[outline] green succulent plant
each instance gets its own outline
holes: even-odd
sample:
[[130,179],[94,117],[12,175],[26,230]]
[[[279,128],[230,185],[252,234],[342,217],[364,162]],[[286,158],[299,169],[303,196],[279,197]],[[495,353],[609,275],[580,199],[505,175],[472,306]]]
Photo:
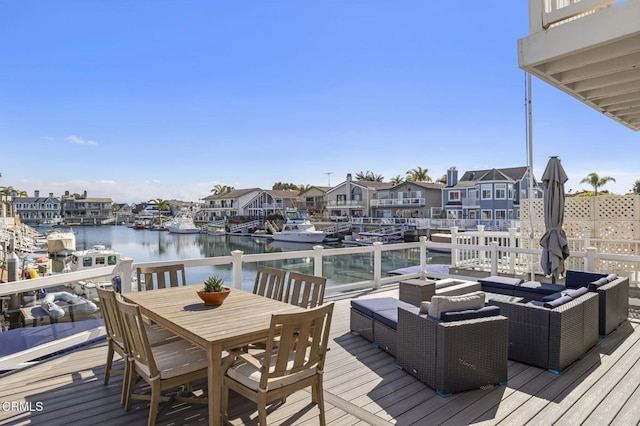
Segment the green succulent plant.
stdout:
[[220,292],[225,289],[224,282],[222,278],[218,276],[211,276],[204,280],[204,292]]

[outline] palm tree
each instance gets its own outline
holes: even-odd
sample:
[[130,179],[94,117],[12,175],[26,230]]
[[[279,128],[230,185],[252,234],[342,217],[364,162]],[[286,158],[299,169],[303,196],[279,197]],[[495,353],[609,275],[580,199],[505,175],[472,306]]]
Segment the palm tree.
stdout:
[[[10,205],[9,198],[12,194],[14,190],[15,189],[11,186],[4,186],[0,187],[0,203]],[[9,211],[8,208],[7,211]]]
[[363,172],[361,171],[355,175],[356,180],[365,181],[379,182],[383,182],[385,178],[381,175],[377,174],[377,175],[370,171]]
[[221,184],[217,184],[211,189],[211,193],[215,194],[213,195],[221,194],[227,191],[228,186]]
[[432,178],[428,174],[428,169],[424,169],[419,166],[406,172],[407,174],[407,180],[417,182],[432,182]]
[[633,193],[640,193],[640,179],[639,179],[634,182],[632,190]]
[[613,177],[607,176],[600,177],[596,172],[592,172],[587,175],[587,177],[583,178],[580,182],[580,184],[586,183],[590,185],[594,188],[594,195],[597,196],[598,194],[598,189],[602,186],[611,181],[616,183],[616,181]]
[[404,180],[405,179],[400,176],[401,175],[397,175],[391,179],[390,182],[391,184],[396,185],[397,185],[403,182]]
[[171,207],[168,201],[160,198],[149,200],[149,204],[152,204],[157,206],[159,212],[166,211],[170,211]]

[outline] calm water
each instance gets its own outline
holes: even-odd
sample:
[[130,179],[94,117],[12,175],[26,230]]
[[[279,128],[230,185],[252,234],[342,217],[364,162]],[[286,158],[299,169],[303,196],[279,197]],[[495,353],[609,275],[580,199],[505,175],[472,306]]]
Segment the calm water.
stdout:
[[[287,243],[270,241],[265,239],[243,236],[194,234],[175,234],[164,231],[136,230],[123,226],[75,227],[77,250],[87,249],[96,244],[102,244],[119,252],[124,256],[132,258],[137,262],[200,258],[204,257],[227,256],[234,250],[241,250],[246,254],[303,250],[310,250],[314,244]],[[324,257],[323,271],[328,280],[327,286],[364,280],[373,279],[373,253],[344,256]],[[389,252],[383,252],[383,275],[389,271],[419,264],[419,251],[415,249]],[[218,275],[231,282],[231,265],[224,266],[192,267],[186,269],[187,281],[191,283],[200,283],[209,275]],[[313,262],[311,258],[304,259],[292,259],[263,263],[269,266],[306,273],[313,273]],[[251,263],[244,266],[243,277],[243,289],[252,290],[257,264]],[[450,263],[449,255],[432,254],[428,263]],[[62,267],[54,264],[54,271]]]

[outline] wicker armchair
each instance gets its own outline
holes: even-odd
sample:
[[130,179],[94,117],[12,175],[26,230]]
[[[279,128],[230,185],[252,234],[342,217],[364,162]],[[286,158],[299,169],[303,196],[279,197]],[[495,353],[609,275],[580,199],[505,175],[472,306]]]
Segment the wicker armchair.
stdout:
[[575,299],[552,309],[528,304],[492,300],[492,304],[500,307],[502,314],[509,318],[509,359],[544,368],[553,372],[558,373],[582,356],[598,342],[598,296],[594,293],[587,293]]
[[439,321],[425,315],[415,313],[403,308],[398,308],[398,332],[396,361],[399,366],[435,390],[442,396],[447,396],[451,393],[478,388],[486,385],[507,383],[508,318],[500,315],[483,318],[447,322]]
[[[565,284],[567,288],[573,288],[586,287],[588,290],[598,294],[599,305],[598,312],[599,320],[598,331],[600,335],[607,335],[628,319],[629,303],[629,279],[626,277],[616,277],[609,281],[607,274],[602,274],[570,270],[568,270],[565,279]],[[603,278],[608,282],[601,285],[593,284]]]

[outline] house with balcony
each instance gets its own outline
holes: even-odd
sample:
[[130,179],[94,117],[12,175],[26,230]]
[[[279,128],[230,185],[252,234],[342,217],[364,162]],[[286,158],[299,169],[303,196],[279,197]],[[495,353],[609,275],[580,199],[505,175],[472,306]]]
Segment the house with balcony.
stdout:
[[335,220],[348,219],[352,217],[370,217],[371,213],[370,202],[375,198],[376,190],[389,188],[392,184],[379,182],[367,181],[353,180],[351,174],[347,174],[347,180],[333,187],[327,191],[327,203],[326,208],[331,219]]
[[[457,168],[453,167],[448,169],[446,186],[442,189],[442,202],[444,218],[452,219],[467,219],[485,221],[489,224],[498,221],[512,220],[520,218],[520,200],[529,197],[529,177],[528,166],[498,169],[474,170],[465,172],[459,180]],[[534,189],[532,193],[533,198],[542,198],[542,192],[534,178]]]
[[299,192],[291,190],[262,190],[251,199],[243,206],[243,210],[251,217],[258,218],[263,218],[275,214],[280,214],[285,218],[287,211],[297,211],[297,207],[299,200]]
[[76,194],[70,194],[67,190],[62,198],[62,216],[67,224],[96,225],[102,224],[113,220],[113,202],[111,198],[106,198],[88,197],[86,190],[82,195]]
[[377,189],[373,198],[370,202],[370,209],[372,217],[387,218],[425,218],[440,217],[440,212],[442,208],[442,194],[443,184],[437,183],[403,181],[405,182],[388,187],[381,187]]
[[332,187],[324,186],[311,186],[299,193],[298,210],[309,215],[321,214],[326,210],[327,192]]
[[227,219],[238,216],[249,216],[249,212],[245,208],[250,201],[264,190],[258,188],[234,189],[230,188],[226,192],[210,195],[204,198],[199,210],[195,216],[195,220],[199,222],[211,222],[222,219]]
[[15,212],[23,223],[30,224],[38,224],[55,222],[59,221],[61,217],[62,207],[60,199],[53,196],[53,193],[49,193],[48,196],[40,197],[40,191],[36,190],[33,197],[19,197],[12,194],[12,205]]
[[633,130],[640,130],[640,0],[597,0],[551,1],[529,0],[529,35],[517,41],[519,68],[563,91],[610,118]]

